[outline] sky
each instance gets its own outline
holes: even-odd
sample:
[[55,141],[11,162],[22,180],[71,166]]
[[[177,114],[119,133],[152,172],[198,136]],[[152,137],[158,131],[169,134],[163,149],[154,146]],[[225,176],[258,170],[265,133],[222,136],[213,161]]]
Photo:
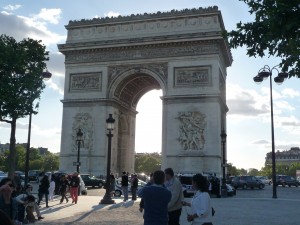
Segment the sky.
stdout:
[[[46,88],[41,96],[39,113],[32,117],[31,147],[46,147],[52,152],[60,152],[62,113],[62,105],[64,81],[64,56],[58,52],[57,44],[65,44],[67,32],[65,26],[72,20],[90,19],[100,17],[149,13],[154,13],[158,11],[165,12],[174,9],[178,10],[214,6],[218,6],[222,14],[225,27],[229,31],[235,29],[238,22],[248,22],[253,21],[253,15],[249,14],[247,5],[243,1],[233,0],[153,0],[149,1],[135,0],[63,0],[21,0],[0,0],[0,33],[11,36],[19,41],[28,37],[42,41],[50,53],[50,60],[47,64],[47,68],[52,74],[52,78],[46,82]],[[246,47],[236,49],[232,49],[233,63],[227,70],[227,105],[229,109],[227,116],[227,162],[239,168],[247,169],[252,168],[261,169],[264,165],[266,153],[271,151],[270,94],[269,82],[265,81],[258,85],[252,79],[264,65],[277,66],[281,59],[272,57],[256,58],[249,58],[246,54]],[[281,85],[273,84],[274,123],[275,135],[275,150],[287,150],[293,147],[300,147],[300,87],[300,79],[292,78],[287,80]],[[150,91],[142,97],[137,106],[136,137],[135,152],[161,152],[161,130],[162,114],[161,91]],[[28,131],[28,118],[24,118],[17,121],[16,143],[26,143]],[[8,143],[10,136],[10,126],[6,123],[0,123],[0,144]],[[277,75],[274,69],[273,76]]]

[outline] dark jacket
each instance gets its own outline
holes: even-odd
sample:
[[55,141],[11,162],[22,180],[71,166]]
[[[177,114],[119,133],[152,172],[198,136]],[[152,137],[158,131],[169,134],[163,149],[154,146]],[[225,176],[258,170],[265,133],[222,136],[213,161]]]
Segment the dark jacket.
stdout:
[[121,186],[128,186],[128,176],[127,175],[123,175],[122,178],[121,182]]
[[47,176],[44,176],[41,181],[39,187],[38,192],[41,193],[49,194],[49,190],[48,190],[50,186],[50,183]]
[[72,176],[70,180],[70,187],[79,187],[80,183],[80,178],[77,176]]

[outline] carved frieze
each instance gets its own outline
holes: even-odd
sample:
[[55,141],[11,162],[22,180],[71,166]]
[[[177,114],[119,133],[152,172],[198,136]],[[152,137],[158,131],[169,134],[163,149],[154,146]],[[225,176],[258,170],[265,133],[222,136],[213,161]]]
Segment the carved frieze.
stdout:
[[207,86],[211,84],[211,68],[208,66],[200,66],[198,67],[180,67],[174,68],[174,87],[197,86]]
[[204,148],[205,142],[205,137],[204,135],[206,127],[207,122],[206,121],[206,115],[200,112],[196,111],[192,112],[179,112],[177,118],[180,122],[179,127],[179,136],[177,139],[181,145],[184,151],[185,150],[201,150]]
[[167,19],[136,21],[129,21],[125,23],[116,23],[98,24],[94,26],[90,26],[86,27],[83,26],[74,28],[68,30],[67,42],[75,42],[85,40],[104,40],[125,38],[136,37],[146,37],[161,36],[162,33],[166,34],[183,33],[196,33],[201,30],[206,31],[220,31],[220,24],[217,13],[214,15],[198,15],[196,16],[171,18]]
[[77,113],[74,118],[72,129],[72,143],[73,147],[72,151],[78,151],[77,146],[77,133],[80,128],[83,134],[83,143],[81,143],[82,148],[80,149],[87,151],[92,151],[93,149],[93,125],[92,116],[88,113]]
[[125,72],[130,71],[131,74],[135,74],[142,73],[148,71],[146,70],[151,71],[161,77],[163,81],[167,82],[167,69],[168,71],[167,63],[154,63],[150,64],[141,64],[121,65],[109,66],[108,69],[108,83],[110,84],[112,80],[116,79],[116,78],[122,74],[127,73]]
[[144,59],[161,58],[175,57],[186,56],[197,56],[205,54],[219,54],[219,44],[214,42],[207,42],[205,43],[199,43],[179,45],[162,46],[160,45],[142,47],[140,49],[130,48],[117,48],[108,50],[84,51],[79,51],[69,52],[66,56],[65,60],[66,64],[76,63],[97,62],[109,61],[130,60]]
[[101,91],[102,87],[102,72],[98,72],[96,73],[84,73],[74,74],[70,74],[70,92],[77,91]]

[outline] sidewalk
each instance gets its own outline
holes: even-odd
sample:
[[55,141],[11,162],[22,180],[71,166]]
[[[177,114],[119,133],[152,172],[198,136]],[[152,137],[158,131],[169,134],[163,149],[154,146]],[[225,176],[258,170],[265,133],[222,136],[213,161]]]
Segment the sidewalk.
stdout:
[[[140,200],[123,202],[121,198],[115,199],[116,204],[110,205],[98,205],[103,196],[79,196],[78,204],[64,203],[60,204],[58,199],[49,202],[50,208],[45,208],[42,203],[41,212],[45,219],[34,224],[52,225],[73,224],[84,225],[143,225],[143,219],[142,214],[138,210]],[[230,198],[212,198],[212,204],[216,211],[213,222],[214,225],[252,225],[257,224],[270,225],[291,225],[300,224],[300,200],[288,199],[256,198],[244,198],[232,197]],[[189,209],[183,208],[181,219],[181,225],[191,224],[186,221],[186,214]]]

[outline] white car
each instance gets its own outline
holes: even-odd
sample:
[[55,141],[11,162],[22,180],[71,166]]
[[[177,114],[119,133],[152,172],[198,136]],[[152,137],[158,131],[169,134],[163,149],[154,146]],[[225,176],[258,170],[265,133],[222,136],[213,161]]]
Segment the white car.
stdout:
[[259,179],[265,184],[271,185],[272,183],[272,179],[270,179],[266,176],[256,176],[257,179]]
[[[121,183],[121,179],[116,179],[115,188],[115,192],[114,196],[117,197],[119,197],[123,195],[123,193]],[[138,180],[138,184],[137,193],[139,193],[139,192],[147,183],[141,180]],[[131,190],[131,186],[129,181],[128,183],[128,191],[130,194]]]

